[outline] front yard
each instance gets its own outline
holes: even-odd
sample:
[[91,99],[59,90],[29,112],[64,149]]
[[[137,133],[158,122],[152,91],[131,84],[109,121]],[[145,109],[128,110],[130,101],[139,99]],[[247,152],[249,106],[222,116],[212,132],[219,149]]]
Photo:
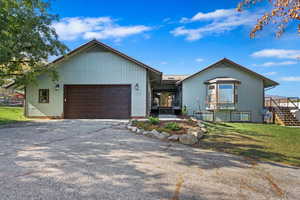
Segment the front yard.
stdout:
[[206,123],[209,133],[200,143],[201,148],[206,148],[225,152],[243,156],[257,160],[280,162],[296,166],[300,166],[300,128],[285,127],[276,125],[259,124],[241,123]]
[[24,116],[24,109],[21,107],[2,107],[1,105],[0,110],[0,125],[2,124],[6,124],[20,121],[24,121],[27,120]]

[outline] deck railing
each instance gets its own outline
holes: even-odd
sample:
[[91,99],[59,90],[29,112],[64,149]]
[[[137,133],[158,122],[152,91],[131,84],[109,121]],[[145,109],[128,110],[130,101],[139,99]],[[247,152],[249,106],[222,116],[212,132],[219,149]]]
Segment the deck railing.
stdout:
[[298,97],[293,97],[279,98],[265,97],[265,107],[284,107],[292,109],[300,109],[300,98]]

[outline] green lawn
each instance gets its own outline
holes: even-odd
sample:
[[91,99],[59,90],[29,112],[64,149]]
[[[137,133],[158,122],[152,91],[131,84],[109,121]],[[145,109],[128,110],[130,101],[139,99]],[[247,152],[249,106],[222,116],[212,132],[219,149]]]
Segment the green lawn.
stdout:
[[0,110],[0,125],[2,124],[6,124],[21,121],[23,121],[28,120],[24,117],[23,112],[24,114],[24,109],[20,107],[2,107],[1,105]]
[[200,143],[201,147],[225,152],[243,156],[257,160],[271,161],[284,163],[296,166],[300,166],[300,128],[285,127],[276,125],[257,124],[245,123],[207,123],[209,132],[206,138]]

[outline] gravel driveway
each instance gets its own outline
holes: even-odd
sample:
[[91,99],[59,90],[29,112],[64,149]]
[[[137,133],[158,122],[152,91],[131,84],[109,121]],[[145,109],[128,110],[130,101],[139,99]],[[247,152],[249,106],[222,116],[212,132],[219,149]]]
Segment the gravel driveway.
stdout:
[[55,199],[59,200],[68,199],[72,200],[81,199],[126,200],[156,200],[161,199],[166,200],[237,199],[299,199],[300,193],[300,169],[278,164],[270,164],[266,163],[254,164],[242,158],[223,153],[203,150],[173,143],[164,142],[131,133],[125,129],[125,124],[120,122],[104,122],[100,120],[60,120],[56,121],[39,121],[0,127],[0,200],[10,199],[17,200],[38,199],[49,200]]

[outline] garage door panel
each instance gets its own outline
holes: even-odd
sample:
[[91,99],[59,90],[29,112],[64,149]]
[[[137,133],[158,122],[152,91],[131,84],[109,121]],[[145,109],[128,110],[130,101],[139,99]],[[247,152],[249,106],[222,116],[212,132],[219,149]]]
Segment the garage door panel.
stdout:
[[79,85],[81,86],[75,85],[77,86],[65,86],[65,97],[67,100],[65,103],[65,118],[115,118],[115,119],[119,118],[121,119],[130,118],[131,100],[131,89],[130,85]]

